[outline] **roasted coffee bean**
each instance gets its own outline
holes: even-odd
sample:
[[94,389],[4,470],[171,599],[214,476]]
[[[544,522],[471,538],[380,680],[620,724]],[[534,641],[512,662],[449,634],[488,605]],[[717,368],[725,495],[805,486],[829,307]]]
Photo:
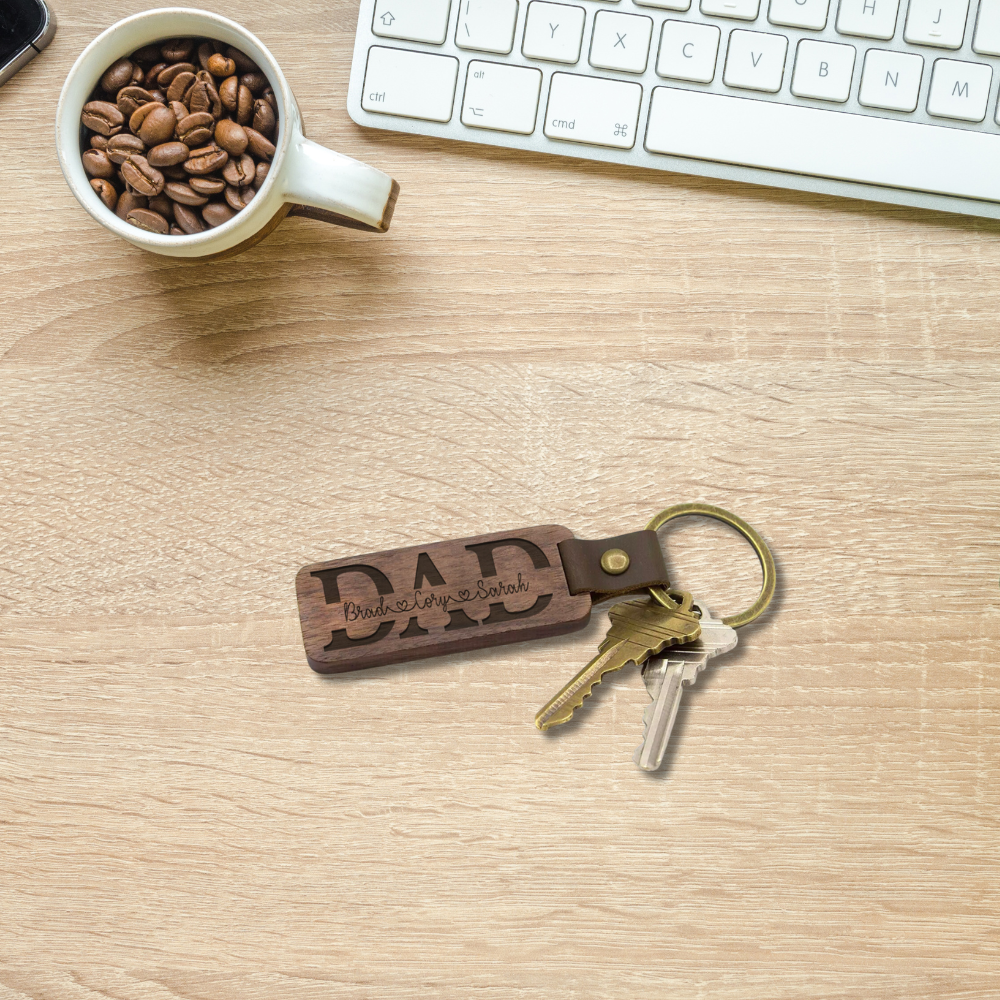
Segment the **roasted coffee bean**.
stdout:
[[155,45],[147,45],[131,54],[131,58],[134,63],[143,63],[154,64],[161,61],[162,58],[159,46]]
[[227,186],[224,195],[226,201],[233,210],[238,212],[247,206],[256,194],[256,192],[253,187],[236,188],[231,186]]
[[161,44],[160,49],[163,59],[169,62],[181,62],[189,59],[194,49],[194,40],[190,38],[180,38],[170,40]]
[[162,215],[147,208],[136,208],[127,213],[126,221],[134,226],[153,233],[165,234],[169,233],[169,223]]
[[161,193],[165,185],[165,178],[161,172],[149,164],[145,157],[139,154],[132,154],[122,165],[122,174],[126,183],[137,193],[147,197],[152,197]]
[[83,153],[82,158],[85,171],[90,177],[95,178],[112,179],[115,175],[115,168],[105,152],[100,150],[90,149]]
[[235,122],[227,119],[223,119],[217,123],[215,131],[215,142],[232,156],[240,156],[246,150],[248,143],[248,138],[244,128]]
[[213,80],[206,83],[206,93],[210,102],[210,106],[209,110],[217,121],[221,119],[223,111],[220,96]]
[[104,205],[131,224],[156,234],[191,235],[223,224],[249,205],[267,179],[280,123],[277,97],[256,63],[239,50],[205,38],[180,38],[146,46],[108,66],[82,109],[81,158],[94,190]]
[[168,103],[180,102],[187,90],[195,80],[195,74],[189,71],[185,71],[177,74],[173,79],[167,89],[167,95]]
[[251,156],[244,154],[242,156],[231,158],[223,170],[223,178],[230,186],[239,187],[251,184],[255,176],[255,163]]
[[163,104],[154,100],[139,107],[129,118],[129,128],[134,134],[138,134],[141,127],[147,115],[157,108],[166,108]]
[[232,46],[228,46],[225,53],[235,63],[240,74],[259,71],[259,67],[244,53]]
[[117,190],[109,180],[100,178],[91,179],[91,186],[102,200],[106,207],[114,212],[117,206],[118,196]]
[[203,112],[196,114],[192,114],[179,121],[176,130],[179,139],[191,148],[203,145],[212,139],[214,133],[215,121],[211,114]]
[[147,155],[147,159],[151,166],[158,168],[174,166],[183,163],[188,157],[190,150],[188,146],[178,141],[171,141],[151,147]]
[[156,79],[157,85],[162,89],[167,89],[176,77],[182,73],[190,72],[193,76],[197,71],[197,67],[193,64],[189,62],[177,62],[169,65],[159,73]]
[[276,121],[276,117],[273,109],[267,101],[263,99],[258,99],[255,103],[254,107],[253,128],[269,139],[273,134]]
[[204,42],[199,46],[197,56],[201,69],[208,71],[208,61],[215,52],[214,48],[210,42]]
[[240,85],[238,89],[237,106],[237,122],[242,125],[248,125],[252,118],[254,99],[252,93],[247,87]]
[[139,135],[147,145],[152,146],[167,142],[173,138],[177,122],[175,114],[168,108],[161,106],[157,106],[144,117],[138,130]]
[[258,71],[244,74],[240,77],[240,84],[248,88],[255,95],[261,93],[268,83],[266,76],[262,73]]
[[238,79],[235,75],[227,78],[221,83],[218,89],[223,107],[226,112],[232,113],[237,109],[239,84]]
[[202,175],[211,173],[225,166],[229,158],[226,151],[217,146],[213,145],[191,150],[190,157],[184,164],[184,168],[189,174]]
[[108,140],[107,154],[110,160],[117,165],[121,165],[134,153],[142,155],[146,150],[146,146],[140,137],[129,133],[121,133]]
[[122,58],[113,63],[100,79],[101,86],[108,94],[116,94],[122,88],[129,85],[132,81],[134,65],[130,60]]
[[208,94],[206,84],[202,81],[197,81],[191,88],[189,92],[185,95],[188,106],[192,113],[210,113],[211,104]]
[[119,91],[117,97],[117,107],[125,119],[130,119],[132,115],[140,107],[148,103],[153,103],[152,93],[140,86],[128,86]]
[[124,125],[124,116],[115,105],[105,101],[91,101],[84,105],[81,116],[82,123],[91,130],[107,137],[117,134]]
[[124,220],[129,212],[136,208],[145,208],[148,203],[148,199],[127,190],[119,196],[117,205],[115,211],[120,218]]
[[234,217],[235,212],[224,202],[211,202],[202,209],[202,216],[204,220],[211,229],[221,225]]
[[161,215],[169,221],[172,221],[174,216],[173,207],[173,203],[165,194],[161,194],[149,200],[149,208]]
[[218,53],[209,56],[207,68],[215,77],[227,77],[236,73],[236,64],[232,59]]
[[273,143],[260,133],[252,128],[244,128],[248,138],[248,150],[251,154],[259,159],[265,159],[270,160],[273,156],[275,152],[275,147]]
[[188,182],[191,188],[199,194],[207,196],[219,194],[223,192],[226,186],[223,180],[214,176],[191,176]]
[[177,202],[174,205],[174,216],[177,224],[181,229],[184,234],[193,234],[205,231],[205,226],[199,214],[193,211],[183,203]]
[[207,196],[200,194],[187,184],[176,182],[172,182],[165,185],[164,192],[170,199],[181,204],[191,206],[200,206],[206,204],[209,199]]
[[200,80],[195,83],[186,96],[186,101],[192,113],[210,113],[215,120],[221,117],[222,110],[221,99],[216,89],[212,83]]

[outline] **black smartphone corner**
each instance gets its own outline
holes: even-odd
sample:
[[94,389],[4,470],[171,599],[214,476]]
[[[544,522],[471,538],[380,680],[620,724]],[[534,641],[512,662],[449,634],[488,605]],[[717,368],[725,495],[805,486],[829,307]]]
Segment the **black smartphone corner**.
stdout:
[[55,20],[44,0],[0,0],[0,87],[48,45],[55,33]]

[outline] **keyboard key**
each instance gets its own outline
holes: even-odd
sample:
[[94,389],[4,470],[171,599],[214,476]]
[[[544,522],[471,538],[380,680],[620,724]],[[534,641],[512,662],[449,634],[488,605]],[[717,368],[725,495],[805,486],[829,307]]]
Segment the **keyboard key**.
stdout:
[[642,88],[638,84],[563,73],[553,73],[551,81],[544,131],[549,138],[627,149],[634,145]]
[[632,0],[636,5],[676,11],[688,11],[691,6],[691,0]]
[[542,77],[541,71],[537,69],[474,60],[469,62],[461,119],[466,126],[530,135],[534,130]]
[[450,12],[451,0],[376,0],[372,29],[373,34],[384,37],[443,44],[447,34]]
[[792,93],[796,96],[840,103],[846,102],[850,94],[856,51],[854,46],[808,40],[801,40],[798,46],[791,88]]
[[521,52],[527,57],[547,61],[574,64],[579,60],[586,12],[580,7],[533,0],[528,7]]
[[784,26],[798,27],[817,30],[821,30],[826,27],[830,0],[771,0],[767,18],[772,24]]
[[653,24],[652,18],[601,10],[595,16],[589,63],[597,68],[635,73],[645,73]]
[[710,84],[714,78],[721,32],[718,27],[675,20],[667,20],[663,22],[656,72],[662,77]]
[[518,0],[459,0],[459,14],[456,32],[456,45],[461,48],[508,55],[512,50],[518,11]]
[[939,58],[934,65],[927,105],[928,115],[972,122],[984,121],[992,76],[992,68],[986,65]]
[[1000,55],[1000,0],[980,0],[978,19],[973,46],[975,52],[986,55]]
[[[838,32],[845,34],[884,40],[889,40],[894,36],[899,0],[841,0],[836,27]],[[941,2],[954,2],[954,0],[941,0]]]
[[759,14],[759,0],[701,0],[700,9],[703,14],[722,17],[746,20],[754,20]]
[[964,38],[966,21],[968,13],[969,0],[910,0],[904,34],[904,39],[910,43],[953,49],[961,48]]
[[866,55],[859,94],[859,102],[865,106],[912,113],[917,106],[924,62],[920,55],[877,49],[869,49]]
[[376,46],[370,48],[362,98],[362,107],[365,111],[447,123],[451,117],[459,63],[457,58]]
[[968,130],[720,95],[660,86],[653,89],[646,136],[646,148],[653,152],[899,188],[1000,202],[1000,136]]
[[784,63],[787,49],[787,40],[786,36],[739,30],[731,31],[723,79],[724,83],[729,87],[775,93],[780,89],[783,78]]

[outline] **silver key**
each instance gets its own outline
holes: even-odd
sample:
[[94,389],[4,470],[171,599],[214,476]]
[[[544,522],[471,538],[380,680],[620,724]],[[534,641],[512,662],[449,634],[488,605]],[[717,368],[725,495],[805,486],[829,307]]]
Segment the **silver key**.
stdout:
[[651,657],[643,668],[643,679],[653,703],[644,710],[644,740],[634,755],[634,760],[642,770],[655,771],[661,766],[674,724],[684,688],[693,684],[710,659],[733,649],[737,644],[736,631],[715,618],[700,602],[694,601],[693,608],[701,613],[701,636],[693,642],[672,648],[667,655]]

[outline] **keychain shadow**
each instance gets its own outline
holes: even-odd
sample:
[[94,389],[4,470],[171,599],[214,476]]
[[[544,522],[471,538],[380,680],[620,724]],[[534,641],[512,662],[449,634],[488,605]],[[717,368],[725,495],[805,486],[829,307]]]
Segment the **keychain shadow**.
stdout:
[[[771,550],[775,565],[775,590],[767,610],[760,618],[739,629],[739,643],[735,649],[716,662],[710,661],[700,675],[696,684],[686,688],[677,715],[661,767],[656,771],[644,772],[650,780],[664,781],[669,779],[676,760],[682,753],[690,710],[699,702],[701,692],[711,684],[715,675],[740,664],[748,658],[753,636],[769,625],[771,617],[782,610],[786,597],[781,561]],[[596,686],[590,696],[567,723],[542,733],[547,740],[556,740],[573,733],[587,722],[590,711],[596,710],[612,689],[612,685],[604,683]]]
[[[709,661],[695,685],[685,691],[661,768],[654,772],[645,772],[652,780],[665,780],[670,774],[685,733],[690,704],[697,704],[699,687],[710,683],[716,672],[739,664],[747,656],[752,636],[769,625],[772,615],[781,611],[785,601],[784,576],[779,558],[774,555],[776,584],[773,597],[766,613],[739,630],[739,645],[720,662]],[[458,656],[466,663],[487,662],[497,647],[486,647],[461,654],[451,653],[420,660],[387,665],[372,669],[330,674],[314,674],[321,682],[332,684],[362,683],[374,676],[389,677],[396,673],[414,669],[432,671],[452,669]],[[570,737],[587,724],[591,712],[598,711],[614,690],[614,684],[606,681],[595,685],[591,694],[567,722],[539,733],[545,741],[556,741]],[[546,639],[529,641],[534,649],[545,651],[547,646],[554,653],[564,651],[563,657],[548,655],[546,662],[569,660],[572,670],[563,671],[554,681],[553,686],[561,679],[565,681],[581,668],[580,658],[574,656],[573,647],[567,646],[565,635]],[[576,634],[579,643],[585,642],[589,658],[604,634],[602,623],[592,618],[584,628]],[[641,593],[606,600],[594,605],[594,611],[604,611],[615,602],[642,597]],[[639,711],[637,723],[641,724],[643,704]],[[642,737],[637,736],[636,747]]]

